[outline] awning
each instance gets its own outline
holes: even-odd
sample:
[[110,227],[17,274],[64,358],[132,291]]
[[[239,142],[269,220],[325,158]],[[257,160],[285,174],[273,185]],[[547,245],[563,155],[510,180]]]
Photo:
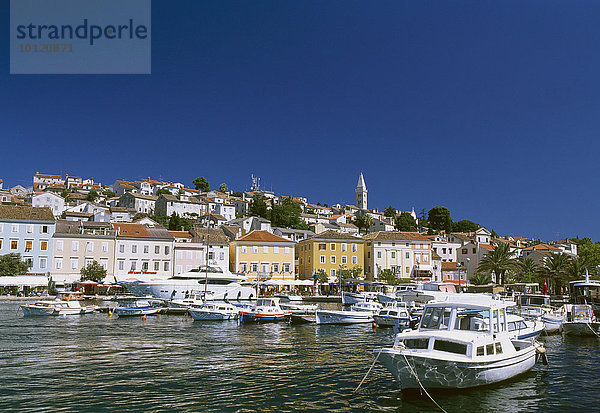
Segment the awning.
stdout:
[[87,281],[82,281],[76,282],[76,284],[85,285],[89,285],[93,286],[98,285],[98,283],[93,281],[89,281],[89,280]]
[[21,287],[25,286],[32,287],[44,286],[48,286],[48,277],[44,276],[0,276],[0,286],[6,287],[11,286]]

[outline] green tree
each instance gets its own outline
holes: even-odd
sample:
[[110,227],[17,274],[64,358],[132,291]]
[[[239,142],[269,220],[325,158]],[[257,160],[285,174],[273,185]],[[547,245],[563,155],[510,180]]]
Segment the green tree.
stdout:
[[459,220],[461,221],[454,222],[452,225],[452,231],[455,232],[474,232],[478,230],[481,226],[469,220]]
[[64,198],[66,198],[70,192],[69,189],[66,188],[61,191],[61,196]]
[[0,256],[0,276],[14,276],[25,273],[29,270],[30,264],[22,261],[19,253],[11,253]]
[[108,199],[112,198],[116,196],[115,192],[109,189],[105,189],[103,192],[104,197],[107,199]]
[[174,212],[173,212],[169,219],[168,228],[169,230],[173,231],[177,231],[181,229],[181,220],[179,216],[179,215]]
[[301,220],[300,216],[302,212],[302,207],[290,197],[284,197],[279,205],[275,205],[272,207],[270,215],[272,226],[277,227],[292,228],[299,229],[306,224]]
[[244,198],[242,197],[244,196],[242,192],[238,191],[232,193],[232,196],[240,198]]
[[501,243],[496,246],[494,250],[489,251],[477,267],[477,271],[486,273],[493,274],[496,282],[503,285],[506,281],[506,276],[509,271],[518,270],[518,265],[515,259],[514,259],[508,243]]
[[384,211],[384,216],[389,217],[396,217],[397,212],[395,208],[393,208],[390,204]]
[[584,258],[579,257],[569,260],[568,264],[566,268],[566,272],[567,280],[571,281],[575,280],[579,280],[585,278],[586,271],[587,267],[587,263],[586,263]]
[[591,271],[597,268],[598,265],[600,265],[600,242],[594,243],[591,239],[587,237],[577,241],[577,251],[579,256],[585,261],[587,268]]
[[426,227],[429,227],[428,216],[427,212],[425,208],[422,208],[419,212],[418,217],[418,221],[419,229],[422,230]]
[[329,282],[329,278],[327,274],[324,269],[319,269],[319,270],[317,273],[317,282],[320,284],[326,284]]
[[395,218],[395,228],[400,231],[417,231],[417,224],[415,220],[412,215],[408,212],[403,212]]
[[499,236],[497,232],[493,229],[492,228],[490,235],[491,233],[491,237],[494,238],[499,238]]
[[552,254],[546,258],[544,266],[542,271],[545,276],[551,280],[551,288],[553,288],[555,294],[560,294],[560,291],[563,284],[568,278],[569,256],[563,253],[558,254]]
[[430,228],[437,231],[444,230],[448,233],[452,231],[452,221],[450,212],[448,208],[439,206],[437,206],[430,209],[428,215],[428,220]]
[[538,281],[538,276],[540,271],[540,267],[532,258],[528,257],[518,261],[517,282],[534,282]]
[[361,214],[356,216],[352,222],[355,225],[360,229],[358,230],[364,229],[366,234],[367,232],[368,234],[368,230],[373,224],[373,218],[368,214]]
[[169,190],[162,188],[161,188],[157,190],[155,195],[158,196],[162,195],[160,194],[171,195],[171,192]]
[[258,216],[264,218],[268,218],[268,210],[263,196],[259,194],[254,194],[252,202],[248,210],[248,216]]
[[228,187],[227,187],[226,183],[222,183],[219,187],[219,191],[225,193],[228,191]]
[[342,284],[343,283],[348,280],[360,278],[363,270],[361,266],[356,266],[351,268],[342,267],[339,271],[336,272],[336,282],[340,283],[340,276]]
[[477,272],[469,279],[469,283],[475,285],[486,285],[491,283],[491,277],[489,274]]
[[95,190],[90,190],[86,197],[86,200],[91,202],[95,202],[99,195]]
[[85,267],[80,270],[81,277],[81,281],[85,281],[87,280],[91,281],[98,282],[102,281],[106,276],[107,272],[95,259],[92,263]]
[[203,177],[199,177],[193,180],[193,184],[195,185],[195,189],[200,190],[204,192],[208,192],[209,190],[209,182]]
[[378,280],[383,281],[389,285],[396,285],[400,283],[399,279],[395,273],[390,269],[382,269],[378,274],[377,276]]

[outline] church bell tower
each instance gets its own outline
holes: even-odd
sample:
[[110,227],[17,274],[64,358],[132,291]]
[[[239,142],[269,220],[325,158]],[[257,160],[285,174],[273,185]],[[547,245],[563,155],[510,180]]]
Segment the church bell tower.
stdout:
[[367,209],[367,189],[363,174],[361,170],[360,174],[355,192],[356,192],[356,206],[361,209]]

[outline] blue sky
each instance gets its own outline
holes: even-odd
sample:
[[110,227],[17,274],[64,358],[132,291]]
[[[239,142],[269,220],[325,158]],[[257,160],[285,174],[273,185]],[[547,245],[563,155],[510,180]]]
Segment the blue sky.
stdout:
[[[454,220],[471,219],[501,233],[550,239],[576,235],[600,239],[600,221],[596,218],[599,141],[600,71],[600,3],[589,1],[339,1],[299,2],[267,1],[152,1],[152,75],[9,75],[9,47],[0,48],[0,132],[2,136],[0,176],[7,186],[30,183],[35,171],[90,176],[106,184],[122,178],[161,177],[190,184],[196,176],[205,176],[214,187],[225,181],[232,190],[249,189],[251,173],[261,177],[263,185],[277,193],[307,196],[311,202],[354,203],[354,188],[361,169],[369,190],[369,206],[383,209],[388,205],[405,210],[443,205],[450,209]],[[2,30],[8,34],[9,12],[7,0],[0,7]]]

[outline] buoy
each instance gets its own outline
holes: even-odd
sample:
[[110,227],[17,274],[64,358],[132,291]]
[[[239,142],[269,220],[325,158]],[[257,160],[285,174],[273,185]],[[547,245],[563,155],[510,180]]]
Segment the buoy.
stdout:
[[372,324],[372,330],[375,332],[377,328],[377,325],[375,321],[373,321]]
[[142,319],[145,323],[147,317],[145,313],[142,317]]
[[109,318],[112,317],[112,313],[109,309],[108,314]]
[[546,350],[545,348],[540,346],[536,348],[536,352],[539,356],[543,364],[544,365],[548,365]]

